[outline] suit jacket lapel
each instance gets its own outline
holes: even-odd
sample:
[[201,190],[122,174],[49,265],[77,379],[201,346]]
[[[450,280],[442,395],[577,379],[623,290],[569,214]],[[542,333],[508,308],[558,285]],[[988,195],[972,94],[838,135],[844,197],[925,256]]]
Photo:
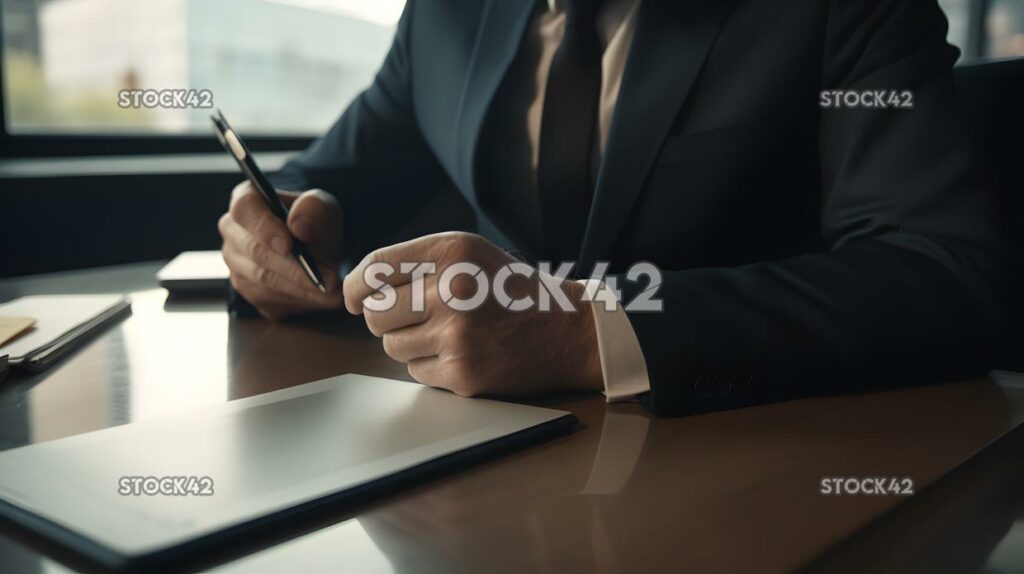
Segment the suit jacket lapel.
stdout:
[[595,261],[605,257],[629,216],[674,118],[685,102],[732,4],[730,0],[642,0],[635,32],[607,142],[577,273],[587,274]]
[[480,133],[492,100],[518,50],[527,24],[539,0],[488,0],[484,10],[463,92],[458,123],[455,129],[460,186],[466,191],[470,200],[476,202],[475,162]]

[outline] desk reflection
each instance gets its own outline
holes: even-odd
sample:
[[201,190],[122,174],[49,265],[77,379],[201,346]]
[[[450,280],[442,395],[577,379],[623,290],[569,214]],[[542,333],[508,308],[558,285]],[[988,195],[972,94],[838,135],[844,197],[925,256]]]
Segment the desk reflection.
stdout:
[[[599,402],[586,407],[584,426],[601,428],[599,433],[581,431],[474,469],[472,481],[453,475],[399,496],[394,502],[350,520],[218,568],[218,572],[274,572],[281,565],[299,563],[313,570],[349,570],[399,572],[444,571],[448,572],[513,571],[557,572],[568,571],[623,571],[628,565],[619,561],[602,522],[601,495],[626,487],[644,446],[648,422],[647,415],[605,411]],[[531,472],[538,458],[563,461],[564,467],[557,472],[538,474]],[[578,563],[579,548],[586,548],[582,555],[593,559]],[[587,493],[595,484],[603,488],[602,494]],[[487,483],[497,479],[502,488],[490,488]],[[568,544],[578,547],[572,552],[563,552]],[[618,431],[629,430],[627,440]]]
[[[1024,392],[1019,382],[978,381],[854,396],[822,398],[678,419],[654,420],[637,405],[606,405],[600,396],[555,398],[544,405],[571,411],[582,420],[577,432],[316,519],[316,524],[294,525],[248,546],[205,557],[201,569],[249,554],[222,567],[227,570],[280,571],[282,563],[376,571],[723,571],[788,571],[808,566],[828,570],[922,570],[922,564],[940,570],[1000,570],[1020,555],[1021,529],[1012,527],[1021,516],[1024,452],[1019,431],[973,460],[967,460],[1019,425],[1024,415]],[[407,379],[404,366],[389,360],[361,323],[344,319],[277,324],[230,319],[220,302],[167,309],[165,291],[134,292],[134,314],[45,374],[13,377],[0,387],[0,448],[11,448],[262,393],[348,372]],[[919,492],[910,500],[891,497],[824,497],[817,492],[825,476],[909,476]],[[49,552],[66,559],[56,548],[25,546],[4,534],[0,539],[0,565],[4,571],[57,572],[63,568],[37,552]],[[965,461],[969,462],[944,481],[937,480]]]
[[382,351],[380,341],[367,333],[365,325],[348,316],[339,316],[336,322],[316,321],[277,323],[256,319],[231,319],[228,328],[227,345],[230,385],[230,399],[241,398],[347,373],[371,374],[394,379],[410,380],[404,366],[391,360]]
[[[976,444],[1012,419],[1008,396],[1020,407],[1021,391],[983,382],[947,388],[959,401],[933,401],[908,413],[916,425],[888,417],[915,393],[880,402],[863,396],[854,410],[842,408],[817,416],[793,417],[794,409],[783,405],[762,408],[756,417],[727,413],[668,424],[651,420],[636,407],[585,402],[573,405],[584,427],[580,432],[399,495],[356,518],[226,565],[224,570],[267,572],[293,558],[322,569],[350,567],[349,556],[385,556],[389,572],[643,571],[789,571],[809,566],[806,561],[830,547],[822,542],[815,552],[808,542],[834,536],[829,530],[838,514],[863,516],[866,523],[896,506],[900,500],[826,497],[816,492],[821,468],[834,468],[837,476],[905,475],[908,468],[924,469],[928,458],[903,448],[917,431],[931,435],[937,450]],[[1013,554],[1014,544],[1001,544],[1024,503],[1020,485],[1024,479],[1024,456],[993,453],[999,469],[955,473],[950,484],[927,489],[895,514],[895,526],[853,537],[809,568],[814,571],[981,571]],[[881,424],[863,449],[843,449],[870,432],[868,422],[845,430],[846,415],[856,412]],[[984,416],[966,417],[972,424],[949,424],[957,410]],[[924,471],[915,477],[919,489],[933,482]],[[1020,451],[1018,432],[1005,450]],[[778,457],[780,446],[792,443],[789,456]],[[807,553],[792,552],[802,543]]]

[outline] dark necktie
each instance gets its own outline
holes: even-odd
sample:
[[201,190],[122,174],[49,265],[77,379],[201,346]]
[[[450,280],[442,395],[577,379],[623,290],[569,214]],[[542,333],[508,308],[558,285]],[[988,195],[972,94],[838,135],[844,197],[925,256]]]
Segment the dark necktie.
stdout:
[[547,84],[541,121],[537,183],[542,214],[543,236],[546,255],[560,259],[573,260],[578,257],[593,195],[593,182],[591,176],[591,158],[595,148],[601,80],[601,65],[602,49],[596,26],[596,15],[601,0],[563,0],[566,7],[566,20],[564,37],[553,58]]

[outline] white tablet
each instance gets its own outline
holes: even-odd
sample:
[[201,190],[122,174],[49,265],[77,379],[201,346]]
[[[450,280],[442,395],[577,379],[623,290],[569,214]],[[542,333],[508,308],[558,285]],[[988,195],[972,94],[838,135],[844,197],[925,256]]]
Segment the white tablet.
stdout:
[[572,427],[577,419],[567,412],[488,400],[468,399],[416,384],[351,374],[204,408],[187,414],[129,424],[77,436],[0,452],[0,514],[107,567],[166,565],[199,548],[210,547],[305,510],[375,492],[426,471],[480,456],[506,445],[530,441]]

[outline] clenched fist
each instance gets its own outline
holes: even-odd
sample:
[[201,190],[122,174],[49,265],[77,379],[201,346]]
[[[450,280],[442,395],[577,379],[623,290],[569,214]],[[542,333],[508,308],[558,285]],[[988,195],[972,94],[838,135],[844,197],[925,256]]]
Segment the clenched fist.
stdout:
[[[345,305],[351,314],[362,314],[371,332],[383,339],[384,350],[392,358],[407,364],[411,377],[427,385],[444,388],[464,396],[489,395],[524,395],[558,391],[602,390],[603,381],[594,320],[589,304],[583,301],[583,286],[573,281],[554,281],[546,275],[547,285],[542,288],[538,272],[479,236],[466,233],[441,233],[380,249],[368,255],[344,280]],[[557,290],[576,306],[567,310],[556,305],[548,310],[524,304],[540,293],[539,289]],[[470,309],[452,303],[453,298],[464,302],[476,297],[483,277],[504,277],[498,292],[492,289]],[[445,270],[457,264],[470,264],[480,271],[474,276],[465,273],[445,278]],[[409,264],[432,264],[437,272],[418,279]],[[386,276],[376,276],[374,270],[385,266],[397,271]],[[500,270],[515,266],[516,274],[502,274]]]

